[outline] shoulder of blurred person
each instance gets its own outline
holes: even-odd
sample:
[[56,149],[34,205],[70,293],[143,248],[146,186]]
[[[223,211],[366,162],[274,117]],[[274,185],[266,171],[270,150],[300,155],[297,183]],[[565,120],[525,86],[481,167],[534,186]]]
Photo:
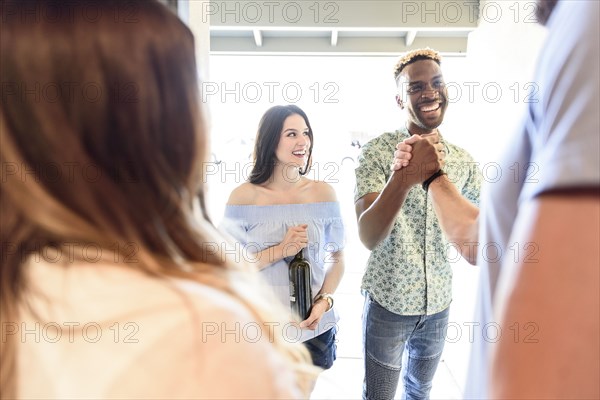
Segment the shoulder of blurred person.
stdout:
[[[23,398],[37,397],[54,398],[231,398],[299,398],[300,393],[286,362],[272,346],[275,325],[281,325],[281,321],[270,321],[271,325],[259,323],[249,309],[232,296],[210,284],[175,278],[160,281],[124,264],[102,262],[62,265],[32,258],[26,267],[32,282],[26,306],[21,309],[20,336],[29,340],[21,340],[18,349],[21,359],[19,367],[19,396]],[[49,355],[55,355],[66,361],[57,369],[54,364],[55,358]],[[61,377],[68,377],[69,385],[63,385]]]
[[[471,385],[480,391],[467,390],[467,396],[482,397],[485,393],[494,398],[597,398],[599,394],[598,365],[599,304],[597,295],[600,278],[598,274],[599,208],[600,164],[598,151],[589,151],[600,147],[598,132],[600,100],[599,65],[599,28],[600,6],[596,1],[559,1],[554,10],[547,9],[549,35],[539,58],[535,78],[536,90],[535,101],[530,104],[522,129],[514,139],[501,164],[506,168],[527,168],[516,176],[511,174],[486,188],[481,239],[487,243],[494,243],[504,256],[479,258],[483,267],[480,304],[484,323],[493,323],[494,314],[503,333],[520,326],[536,330],[525,340],[515,340],[507,334],[500,337],[491,355],[485,346],[472,350]],[[547,362],[541,362],[548,353],[553,355]],[[517,248],[525,253],[512,254]],[[487,356],[492,356],[492,363],[488,364]],[[575,325],[578,335],[572,336]]]

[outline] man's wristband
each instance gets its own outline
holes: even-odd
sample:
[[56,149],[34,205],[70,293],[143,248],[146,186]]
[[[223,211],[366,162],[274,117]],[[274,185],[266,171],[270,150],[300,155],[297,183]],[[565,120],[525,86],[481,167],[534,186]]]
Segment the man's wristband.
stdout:
[[441,169],[440,169],[432,175],[426,180],[422,183],[422,186],[423,190],[427,192],[430,184],[437,178],[443,175],[445,175],[445,172]]
[[332,309],[334,304],[334,300],[331,294],[327,293],[324,293],[317,295],[315,299],[314,300],[315,303],[322,299],[326,300],[328,303],[328,307],[327,311],[328,311]]

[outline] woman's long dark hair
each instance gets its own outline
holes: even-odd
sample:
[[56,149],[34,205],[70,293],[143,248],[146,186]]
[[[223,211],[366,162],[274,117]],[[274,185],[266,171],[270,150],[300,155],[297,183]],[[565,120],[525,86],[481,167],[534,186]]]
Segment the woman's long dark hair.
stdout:
[[308,135],[310,139],[309,154],[306,166],[299,174],[303,175],[307,174],[310,170],[312,162],[312,151],[314,142],[312,129],[307,116],[303,110],[294,105],[287,105],[285,106],[275,106],[266,111],[261,119],[256,137],[253,157],[254,164],[249,179],[250,183],[259,184],[266,182],[272,177],[276,162],[276,157],[275,153],[279,143],[284,122],[289,116],[296,114],[301,116],[304,120],[308,128]]
[[[0,159],[3,171],[0,192],[0,234],[2,249],[0,276],[0,319],[3,325],[19,320],[19,310],[26,301],[27,284],[23,266],[30,256],[48,247],[60,249],[67,245],[92,243],[102,249],[125,253],[121,259],[131,255],[130,243],[135,245],[137,262],[128,265],[154,277],[174,276],[203,282],[229,293],[247,305],[260,322],[278,318],[259,296],[256,288],[243,292],[233,286],[232,273],[239,284],[254,279],[242,266],[225,261],[219,251],[208,251],[207,243],[225,243],[205,215],[202,170],[207,154],[207,137],[199,96],[194,41],[191,31],[166,7],[154,0],[109,0],[63,1],[5,0],[0,8],[0,73],[2,92],[0,111]],[[17,397],[16,337],[0,342],[0,398]],[[276,344],[294,363],[302,357],[290,344]]]

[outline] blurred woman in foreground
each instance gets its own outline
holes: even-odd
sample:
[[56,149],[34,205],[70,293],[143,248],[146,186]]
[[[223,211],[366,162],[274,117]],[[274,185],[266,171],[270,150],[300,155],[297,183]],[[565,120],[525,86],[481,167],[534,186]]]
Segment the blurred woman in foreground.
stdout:
[[277,331],[284,326],[286,316],[264,290],[257,290],[257,277],[246,266],[228,263],[217,250],[225,242],[206,216],[201,172],[208,153],[205,120],[199,101],[193,35],[167,8],[153,0],[68,2],[10,1],[2,2],[1,57],[2,104],[0,110],[2,185],[0,190],[2,254],[0,292],[1,337],[1,398],[297,398],[306,396],[307,381],[311,373],[307,353],[297,345],[283,342]]

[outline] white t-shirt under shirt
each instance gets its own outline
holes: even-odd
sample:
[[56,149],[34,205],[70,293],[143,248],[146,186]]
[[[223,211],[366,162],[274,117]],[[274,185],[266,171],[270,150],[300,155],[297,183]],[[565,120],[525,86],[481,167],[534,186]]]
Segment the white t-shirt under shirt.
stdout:
[[[484,186],[482,191],[479,256],[481,271],[480,293],[477,302],[477,325],[465,395],[466,399],[483,399],[487,397],[490,349],[498,334],[514,334],[514,332],[497,332],[498,325],[494,318],[493,298],[497,284],[511,269],[501,269],[513,260],[524,261],[535,258],[536,244],[511,243],[510,237],[520,204],[550,190],[600,186],[599,133],[600,129],[599,32],[600,1],[559,1],[548,24],[549,35],[539,60],[535,83],[540,92],[533,95],[523,127],[512,140],[501,163],[503,173],[500,181]],[[530,330],[521,334],[535,334],[534,329]]]
[[18,337],[18,393],[20,398],[61,399],[141,398],[146,399],[287,399],[300,397],[293,375],[283,359],[270,345],[269,334],[256,323],[250,312],[236,300],[220,291],[198,283],[172,279],[159,280],[122,266],[98,263],[66,266],[39,261],[25,264],[29,288],[27,297],[29,308],[23,306],[19,320],[11,329]]

